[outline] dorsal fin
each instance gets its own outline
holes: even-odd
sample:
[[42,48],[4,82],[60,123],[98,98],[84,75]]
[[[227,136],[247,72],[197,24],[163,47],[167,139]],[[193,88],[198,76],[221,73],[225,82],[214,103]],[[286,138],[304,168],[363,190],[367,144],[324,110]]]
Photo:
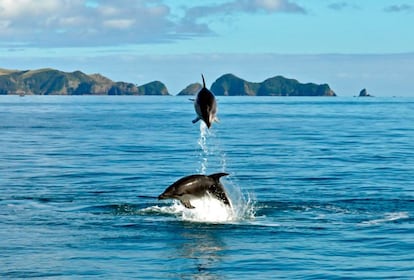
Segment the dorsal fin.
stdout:
[[229,175],[228,173],[220,172],[222,173],[217,173],[209,175],[209,177],[213,178],[215,181],[219,182],[219,180],[221,177]]
[[205,81],[203,74],[201,74],[203,82],[203,88],[206,88]]

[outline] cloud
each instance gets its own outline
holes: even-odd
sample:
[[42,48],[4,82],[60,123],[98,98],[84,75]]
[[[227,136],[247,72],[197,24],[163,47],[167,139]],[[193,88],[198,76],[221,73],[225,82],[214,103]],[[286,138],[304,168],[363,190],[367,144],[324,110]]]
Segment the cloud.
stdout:
[[251,11],[262,10],[266,12],[272,13],[273,12],[281,12],[302,13],[306,13],[306,10],[302,7],[288,0],[256,0],[252,1],[241,1],[250,3]]
[[211,16],[224,15],[234,15],[240,13],[261,13],[268,14],[281,12],[290,13],[306,13],[305,9],[289,0],[232,0],[226,1],[221,4],[201,6],[196,2],[195,6],[184,8],[181,17],[172,13],[172,8],[160,0],[124,0],[120,1],[102,0],[0,0],[0,47],[61,47],[108,46],[149,43],[163,43],[195,36],[203,36],[214,33],[209,24],[199,20]]
[[100,0],[44,0],[40,1],[28,0],[0,0],[0,45],[7,46],[23,45],[40,47],[45,46],[61,47],[66,46],[94,46],[141,43],[146,42],[158,42],[172,40],[176,34],[175,25],[170,19],[170,8],[159,1],[129,0],[118,1]]
[[260,12],[265,13],[276,13],[280,12],[295,13],[306,13],[306,10],[300,6],[288,0],[235,0],[233,1],[229,1],[219,4],[213,5],[197,6],[187,9],[186,14],[186,18],[195,18],[206,17],[218,14],[227,15],[235,14],[240,13],[249,13],[251,14]]
[[409,12],[414,11],[414,6],[407,4],[402,4],[398,5],[394,5],[388,6],[384,8],[384,11],[389,12]]
[[288,0],[233,0],[218,4],[193,6],[185,9],[185,14],[180,23],[181,23],[180,27],[188,33],[195,32],[201,34],[209,34],[214,33],[207,24],[202,22],[205,20],[212,17],[223,16],[230,16],[237,15],[242,13],[247,14],[255,14],[260,13],[264,14],[285,13],[293,13],[306,14],[307,12],[304,8],[293,2]]
[[341,11],[348,8],[356,9],[360,9],[358,8],[360,7],[354,4],[351,4],[347,2],[343,1],[344,2],[335,2],[328,5],[328,8],[333,9],[331,10]]

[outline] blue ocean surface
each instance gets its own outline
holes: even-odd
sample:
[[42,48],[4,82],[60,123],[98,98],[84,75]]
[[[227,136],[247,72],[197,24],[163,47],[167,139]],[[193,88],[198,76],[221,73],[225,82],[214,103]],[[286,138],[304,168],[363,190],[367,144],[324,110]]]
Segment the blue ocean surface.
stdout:
[[[0,278],[81,279],[414,279],[414,98],[218,97],[218,116],[220,120],[209,130],[201,123],[191,124],[195,116],[192,102],[186,97],[28,96],[0,96]],[[164,189],[181,177],[198,173],[209,174],[225,171],[231,175],[221,178],[233,205],[231,209],[208,197],[196,202],[196,209],[186,209],[177,201],[155,199]]]

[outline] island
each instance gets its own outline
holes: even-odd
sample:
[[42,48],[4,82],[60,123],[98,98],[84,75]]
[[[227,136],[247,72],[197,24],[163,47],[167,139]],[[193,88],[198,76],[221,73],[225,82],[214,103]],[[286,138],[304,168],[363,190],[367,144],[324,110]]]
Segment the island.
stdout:
[[309,83],[303,84],[294,79],[289,79],[282,76],[277,76],[264,80],[263,82],[257,83],[246,81],[232,74],[225,74],[216,80],[211,87],[211,91],[217,95],[230,96],[336,96],[335,92],[327,84],[317,85],[319,84]]
[[361,90],[359,94],[359,97],[372,97],[372,95],[368,94],[367,90],[365,89],[367,88],[365,88]]
[[187,95],[194,95],[198,93],[202,88],[202,84],[201,84],[197,82],[189,85],[184,89],[177,94],[178,96]]
[[132,83],[120,82],[115,82],[99,74],[94,74],[88,75],[80,71],[69,72],[65,72],[49,68],[44,69],[19,71],[19,70],[0,69],[0,95],[8,95],[12,94],[25,95],[170,95],[165,85],[159,81],[155,81],[139,86]]
[[[282,76],[277,76],[267,79],[260,83],[250,82],[240,78],[232,74],[225,74],[218,78],[211,86],[211,91],[217,96],[336,96],[335,92],[326,84],[317,85],[319,84],[309,83],[303,84],[294,79],[289,79]],[[181,91],[178,95],[192,95],[197,94],[202,85],[195,83]]]
[[[110,95],[148,95],[169,96],[170,94],[165,84],[160,81],[153,81],[140,86],[135,84],[121,81],[115,82],[108,78],[100,74],[86,74],[80,71],[66,72],[50,68],[46,68],[34,70],[12,70],[0,68],[0,95]],[[216,96],[336,96],[335,92],[330,88],[328,84],[300,83],[299,81],[281,76],[277,76],[267,79],[262,82],[250,82],[240,78],[232,74],[226,74],[219,77],[212,85],[210,89]],[[197,82],[189,85],[177,94],[180,95],[194,95],[198,93],[203,86]]]

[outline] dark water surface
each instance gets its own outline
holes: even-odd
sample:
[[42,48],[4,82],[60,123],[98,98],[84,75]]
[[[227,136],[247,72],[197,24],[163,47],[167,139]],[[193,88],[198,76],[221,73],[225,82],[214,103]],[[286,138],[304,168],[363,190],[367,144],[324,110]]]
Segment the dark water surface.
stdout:
[[[182,97],[105,97],[1,96],[0,105],[0,278],[103,279],[311,279],[414,279],[414,99],[358,98],[277,98],[218,97],[220,123],[214,124],[210,131],[191,121],[195,116],[191,102]],[[179,177],[195,173],[212,173],[221,171],[231,173],[223,181],[233,202],[233,212],[228,213],[208,203],[192,212],[171,201],[158,201],[154,198]]]

